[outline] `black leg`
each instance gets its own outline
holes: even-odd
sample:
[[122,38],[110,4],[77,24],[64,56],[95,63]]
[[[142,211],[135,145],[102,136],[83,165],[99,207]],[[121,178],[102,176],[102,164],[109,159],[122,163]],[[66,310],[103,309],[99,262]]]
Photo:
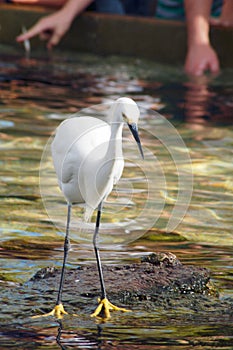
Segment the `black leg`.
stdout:
[[106,297],[106,291],[104,281],[103,274],[100,257],[99,252],[98,244],[97,240],[98,236],[100,223],[102,206],[102,202],[101,202],[98,207],[96,222],[95,230],[93,238],[93,244],[96,258],[100,281],[101,289],[102,296],[101,294],[101,299],[105,299]]
[[60,284],[57,299],[56,305],[58,305],[62,303],[62,291],[64,282],[65,272],[65,268],[69,250],[70,246],[69,233],[70,224],[71,210],[72,207],[71,204],[68,204],[67,213],[67,221],[66,230],[66,234],[64,242],[64,253],[63,264],[61,273]]
[[99,252],[98,243],[97,241],[99,230],[101,215],[102,203],[100,203],[98,207],[98,209],[96,221],[96,225],[94,234],[93,239],[94,250],[95,252],[98,270],[99,274],[101,289],[101,293],[102,293],[100,301],[99,299],[99,304],[96,309],[91,315],[91,317],[96,317],[100,315],[102,315],[99,317],[104,317],[104,319],[109,319],[110,317],[110,310],[121,311],[125,312],[130,310],[123,309],[125,308],[120,308],[114,305],[110,302],[108,300],[106,295],[106,291],[104,283],[103,274]]

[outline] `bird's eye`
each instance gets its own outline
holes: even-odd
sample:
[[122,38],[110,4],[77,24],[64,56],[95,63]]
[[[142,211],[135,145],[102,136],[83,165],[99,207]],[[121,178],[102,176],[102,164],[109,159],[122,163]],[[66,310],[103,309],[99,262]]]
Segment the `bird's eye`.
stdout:
[[122,112],[122,117],[123,119],[127,124],[128,120],[128,119],[126,115],[124,115],[126,114]]

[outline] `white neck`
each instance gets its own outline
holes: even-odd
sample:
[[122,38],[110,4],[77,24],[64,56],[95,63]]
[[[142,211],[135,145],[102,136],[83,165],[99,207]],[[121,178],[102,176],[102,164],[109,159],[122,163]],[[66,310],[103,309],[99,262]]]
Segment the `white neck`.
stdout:
[[[110,122],[111,133],[108,145],[107,151],[103,159],[103,163],[102,163],[100,168],[98,164],[97,181],[99,194],[103,192],[106,197],[111,191],[113,184],[117,182],[121,176],[123,170],[124,164],[122,152],[122,138],[123,120],[120,121],[112,120]],[[106,183],[108,183],[108,187],[106,187]],[[108,180],[106,181],[106,175]],[[112,115],[115,116],[115,114]]]
[[111,135],[107,153],[107,158],[114,161],[115,157],[116,158],[122,157],[122,135],[123,125],[124,125],[120,111],[118,105],[113,104],[110,110],[110,119]]

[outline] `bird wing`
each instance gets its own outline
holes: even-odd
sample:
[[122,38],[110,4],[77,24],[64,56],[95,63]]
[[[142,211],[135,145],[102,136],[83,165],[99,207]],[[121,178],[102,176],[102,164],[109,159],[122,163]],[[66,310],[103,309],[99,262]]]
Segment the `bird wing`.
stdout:
[[[95,161],[98,161],[97,157],[103,156],[104,149],[107,147],[107,143],[110,137],[110,128],[108,124],[99,119],[91,117],[73,117],[75,118],[70,118],[61,123],[59,127],[57,128],[55,137],[51,146],[54,166],[58,179],[59,185],[65,196],[69,202],[74,202],[78,203],[85,202],[85,199],[83,195],[83,178],[85,175],[82,170],[85,160],[93,158],[92,154],[95,155]],[[101,153],[96,152],[101,144]],[[91,168],[84,170],[91,172]]]

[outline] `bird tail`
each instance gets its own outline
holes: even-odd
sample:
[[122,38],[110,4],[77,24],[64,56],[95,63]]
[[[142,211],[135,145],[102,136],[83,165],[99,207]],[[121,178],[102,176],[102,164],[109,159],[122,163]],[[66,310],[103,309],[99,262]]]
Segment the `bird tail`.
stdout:
[[94,210],[93,208],[88,205],[87,204],[85,209],[84,216],[84,220],[85,222],[89,222],[93,214]]

